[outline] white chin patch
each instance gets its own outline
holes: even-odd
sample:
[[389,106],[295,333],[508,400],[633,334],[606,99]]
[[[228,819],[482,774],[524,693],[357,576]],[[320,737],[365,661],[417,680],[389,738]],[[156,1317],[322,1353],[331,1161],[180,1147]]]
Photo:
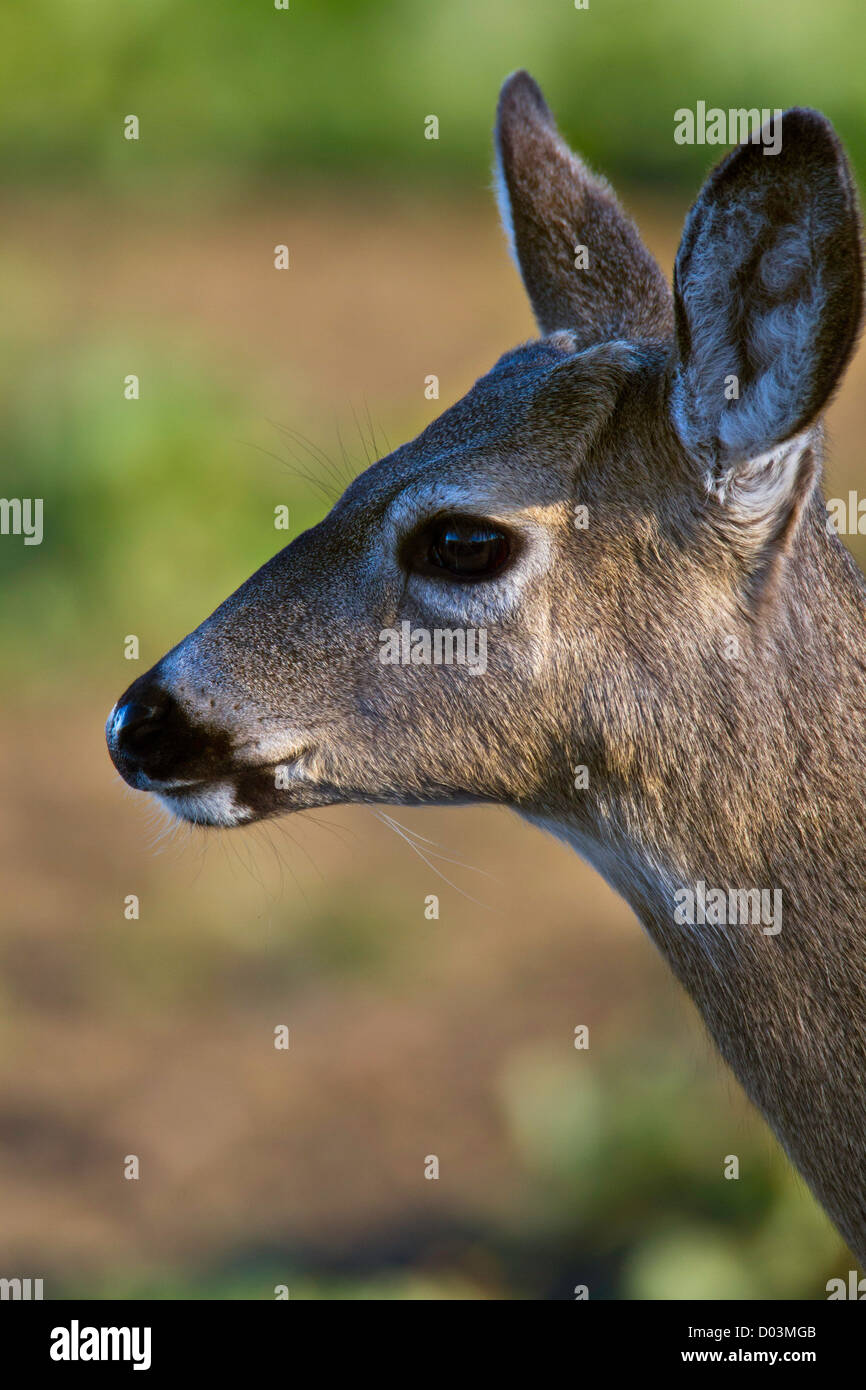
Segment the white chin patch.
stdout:
[[251,819],[252,813],[249,808],[237,805],[234,789],[230,783],[225,782],[174,792],[165,791],[157,793],[159,801],[178,818],[193,824],[218,827],[233,827]]

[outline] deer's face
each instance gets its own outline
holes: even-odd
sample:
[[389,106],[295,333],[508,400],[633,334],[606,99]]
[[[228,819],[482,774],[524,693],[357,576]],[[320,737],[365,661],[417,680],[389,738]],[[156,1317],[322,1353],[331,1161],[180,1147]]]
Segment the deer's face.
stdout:
[[108,719],[109,746],[117,768],[132,786],[154,793],[180,817],[200,824],[229,825],[338,801],[433,803],[487,800],[518,804],[534,797],[562,752],[557,719],[564,687],[592,669],[593,630],[605,622],[588,528],[579,508],[586,505],[596,522],[606,463],[595,447],[625,382],[641,371],[640,355],[624,343],[576,353],[571,335],[560,334],[507,355],[476,387],[413,442],[373,466],[350,487],[327,518],[276,555],[198,628],[128,689]]
[[[789,112],[772,158],[756,143],[741,146],[714,171],[690,214],[677,259],[673,294],[607,187],[591,177],[561,141],[537,87],[519,73],[503,88],[497,132],[503,217],[544,337],[505,356],[467,395],[418,437],[358,478],[326,519],[271,560],[123,696],[108,719],[108,749],[124,778],[196,824],[230,825],[333,802],[427,803],[497,800],[538,816],[580,804],[590,835],[635,818],[602,802],[605,786],[638,787],[645,800],[721,737],[745,676],[722,660],[722,641],[738,631],[749,642],[752,597],[795,537],[816,477],[810,433],[851,352],[860,315],[861,275],[854,188],[833,132],[817,113]],[[593,792],[576,804],[572,794],[574,767],[587,767]],[[684,754],[682,729],[694,730]]]

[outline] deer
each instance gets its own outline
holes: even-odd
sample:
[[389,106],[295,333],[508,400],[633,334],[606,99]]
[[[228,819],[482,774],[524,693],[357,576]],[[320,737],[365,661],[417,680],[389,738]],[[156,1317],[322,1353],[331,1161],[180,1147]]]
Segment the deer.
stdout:
[[[866,596],[863,577],[829,522],[821,486],[825,412],[856,346],[864,302],[860,218],[852,172],[830,121],[810,108],[784,111],[772,155],[754,138],[732,148],[709,174],[686,219],[670,285],[609,186],[569,150],[534,79],[519,70],[501,88],[495,128],[495,187],[505,233],[535,315],[540,335],[512,350],[416,437],[359,474],[326,517],[275,555],[122,695],[106,723],[109,754],[122,778],[192,825],[223,828],[339,803],[408,806],[502,804],[572,846],[624,898],[695,1004],[717,1049],[859,1261],[866,1259],[866,836]],[[381,661],[383,635],[408,623],[415,630],[485,631],[485,671],[454,662]],[[779,930],[707,914],[701,925],[676,919],[676,896],[700,883],[724,895],[755,889],[781,895]]]

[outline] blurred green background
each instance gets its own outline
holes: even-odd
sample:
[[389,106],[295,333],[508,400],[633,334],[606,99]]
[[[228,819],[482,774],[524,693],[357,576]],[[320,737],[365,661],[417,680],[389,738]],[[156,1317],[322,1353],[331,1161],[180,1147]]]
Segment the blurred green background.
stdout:
[[[273,528],[274,507],[289,505],[292,536],[324,513],[340,482],[422,426],[533,327],[490,197],[490,132],[500,80],[517,66],[534,72],[570,141],[615,182],[667,271],[689,201],[719,150],[673,144],[673,112],[679,106],[821,106],[836,123],[861,179],[866,168],[865,10],[853,1],[707,4],[700,0],[593,0],[585,12],[562,0],[373,3],[150,0],[146,6],[32,0],[0,18],[0,168],[2,172],[0,371],[4,495],[45,498],[44,544],[1,541],[4,798],[0,810],[4,910],[0,949],[0,1275],[44,1277],[47,1295],[270,1298],[277,1283],[310,1298],[569,1298],[580,1283],[596,1298],[816,1297],[854,1262],[712,1053],[690,1008],[622,903],[577,858],[499,810],[411,813],[397,818],[445,859],[423,860],[370,811],[343,809],[229,834],[164,833],[158,814],[119,784],[103,748],[102,723],[116,696],[288,538]],[[857,486],[866,410],[862,353],[830,415],[829,496]],[[276,1024],[292,1028],[289,1053],[273,1050]],[[275,244],[290,246],[291,270],[273,270]],[[140,1155],[140,1181],[122,1179],[127,1153]],[[590,1025],[590,1051],[574,1051],[574,1027]],[[440,376],[441,402],[424,400],[427,374]],[[426,1154],[440,1156],[440,1181],[424,1181]],[[740,1180],[723,1179],[725,1155],[740,1156]],[[140,920],[124,920],[124,896],[140,896]],[[126,635],[140,637],[140,662],[123,659]],[[123,399],[127,374],[140,376],[140,400]],[[440,920],[424,919],[427,894],[440,894]],[[127,114],[139,116],[140,140],[122,138]],[[424,140],[426,115],[439,116],[440,140]]]

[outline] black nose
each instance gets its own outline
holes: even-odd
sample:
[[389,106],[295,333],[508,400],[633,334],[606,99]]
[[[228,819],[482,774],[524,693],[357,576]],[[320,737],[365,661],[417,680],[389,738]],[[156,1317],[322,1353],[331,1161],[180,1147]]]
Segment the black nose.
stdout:
[[133,754],[146,743],[163,724],[168,710],[168,700],[155,704],[131,700],[116,707],[113,715],[111,733],[119,752],[126,755]]
[[131,786],[144,790],[154,790],[151,784],[168,782],[190,784],[213,777],[230,761],[230,740],[226,733],[193,719],[166,688],[162,669],[158,664],[133,682],[120,698],[110,715],[106,727],[108,749],[116,769]]
[[167,780],[175,777],[181,764],[190,751],[189,726],[181,714],[174,699],[161,685],[146,676],[133,683],[117,703],[109,718],[106,728],[107,743],[112,760],[124,779],[134,786],[146,785],[145,779]]

